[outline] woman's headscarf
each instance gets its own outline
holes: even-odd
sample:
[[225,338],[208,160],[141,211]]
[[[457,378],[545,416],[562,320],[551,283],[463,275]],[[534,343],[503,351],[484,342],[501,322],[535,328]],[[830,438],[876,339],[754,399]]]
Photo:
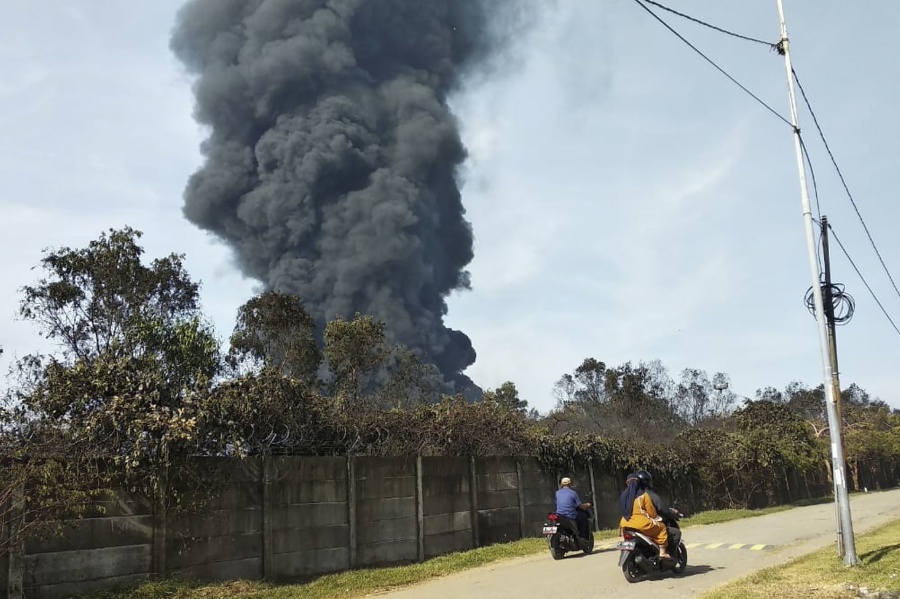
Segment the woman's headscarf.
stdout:
[[629,520],[632,514],[635,500],[644,490],[644,486],[635,472],[627,476],[626,481],[626,489],[621,493],[619,502],[620,510],[624,519]]

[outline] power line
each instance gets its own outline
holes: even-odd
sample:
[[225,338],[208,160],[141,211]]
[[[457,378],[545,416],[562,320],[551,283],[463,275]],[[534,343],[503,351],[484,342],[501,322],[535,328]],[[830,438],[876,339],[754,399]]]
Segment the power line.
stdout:
[[793,129],[793,125],[773,108],[757,96],[733,77],[679,33],[664,20],[643,3],[646,0],[634,0],[637,4],[693,50],[726,77],[774,115]]
[[885,262],[881,255],[849,189],[845,179],[827,142],[822,129],[812,108],[795,70],[792,67],[792,74],[795,80],[815,125],[826,150],[834,166],[845,191],[855,211],[857,216],[863,227],[870,242],[898,297],[900,297],[900,291]]
[[831,225],[829,223],[828,227],[831,231],[834,238],[859,277],[862,281],[877,304],[893,327],[896,332],[900,335],[900,330],[888,314],[884,307],[878,299],[874,292],[865,279],[848,253]]
[[642,0],[645,2],[683,18],[722,33],[741,39],[765,45],[773,49],[776,48],[777,44],[739,34],[716,26],[686,14],[677,11],[652,0]]

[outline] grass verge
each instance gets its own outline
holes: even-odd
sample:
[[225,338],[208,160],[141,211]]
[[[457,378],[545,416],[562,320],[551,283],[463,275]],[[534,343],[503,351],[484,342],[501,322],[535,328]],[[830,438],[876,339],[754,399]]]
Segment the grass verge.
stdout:
[[[436,557],[423,563],[393,567],[350,571],[322,576],[308,583],[279,585],[263,582],[245,581],[217,584],[197,585],[186,581],[170,580],[146,583],[135,588],[99,592],[89,595],[90,599],[304,599],[351,599],[382,591],[400,588],[504,560],[532,555],[548,550],[544,538],[532,538]],[[616,537],[616,531],[603,531],[594,535],[598,542],[609,541]]]
[[[322,576],[308,583],[296,584],[278,584],[256,581],[243,581],[202,585],[188,581],[170,580],[148,582],[136,587],[98,592],[88,595],[87,599],[353,599],[377,592],[400,588],[508,559],[532,555],[548,550],[544,538],[533,538],[436,557],[423,563],[393,567],[350,571]],[[773,507],[761,510],[719,510],[700,513],[682,520],[683,527],[721,523],[790,509],[797,505]],[[617,530],[604,530],[594,535],[598,543],[609,542],[617,537]]]
[[858,589],[866,588],[871,596],[882,591],[900,591],[900,519],[856,539],[858,566],[847,568],[836,556],[834,546],[793,560],[784,565],[761,570],[701,596],[705,599],[750,599],[795,597],[831,599],[856,597],[860,596]]

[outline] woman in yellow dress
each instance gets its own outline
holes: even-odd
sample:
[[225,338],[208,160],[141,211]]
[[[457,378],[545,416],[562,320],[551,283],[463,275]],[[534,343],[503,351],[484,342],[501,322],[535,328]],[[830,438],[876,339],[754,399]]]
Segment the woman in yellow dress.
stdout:
[[667,548],[668,540],[668,529],[659,516],[658,510],[662,504],[660,498],[653,492],[649,488],[653,478],[648,471],[642,470],[628,476],[626,480],[626,489],[621,493],[619,503],[622,516],[620,520],[620,529],[627,528],[636,530],[649,537],[659,546],[660,558],[665,559],[671,558]]

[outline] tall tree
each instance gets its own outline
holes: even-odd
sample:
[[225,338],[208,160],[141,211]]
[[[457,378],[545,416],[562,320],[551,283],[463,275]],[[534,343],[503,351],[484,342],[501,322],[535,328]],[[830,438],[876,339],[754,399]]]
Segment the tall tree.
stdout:
[[692,368],[685,368],[681,374],[681,379],[677,386],[675,400],[675,408],[678,414],[691,425],[696,425],[710,417],[713,391],[713,386],[704,370]]
[[[198,441],[207,435],[199,430],[208,389],[221,367],[218,342],[198,308],[198,287],[183,269],[182,256],[175,254],[143,264],[139,231],[128,228],[106,232],[83,249],[47,250],[40,264],[46,274],[35,285],[24,287],[20,308],[21,317],[38,323],[44,336],[59,343],[59,352],[48,357],[26,356],[18,365],[26,383],[16,389],[18,405],[6,423],[27,455],[42,458],[41,474],[48,485],[77,490],[82,483],[96,486],[114,476],[136,486],[154,485],[159,467],[174,457],[198,452]],[[108,469],[110,459],[118,468]]]
[[385,363],[390,353],[390,348],[386,341],[385,324],[370,316],[357,313],[351,321],[340,317],[327,323],[324,332],[324,352],[333,378],[333,391],[341,402],[354,402],[361,397],[362,393],[371,390],[376,383],[375,378]]
[[484,392],[483,399],[484,402],[491,402],[497,405],[503,409],[512,412],[516,412],[524,415],[528,413],[528,402],[520,398],[518,390],[512,381],[506,381],[499,387],[493,390],[489,389]]
[[441,374],[435,365],[424,362],[418,353],[401,345],[391,347],[384,362],[382,379],[386,381],[375,394],[376,402],[382,407],[409,407],[435,403],[440,400],[442,387],[445,383]]
[[175,254],[153,260],[148,267],[141,260],[144,250],[137,243],[143,233],[127,226],[121,230],[111,229],[89,244],[86,248],[74,249],[66,247],[53,251],[47,250],[39,265],[47,274],[36,285],[24,287],[19,313],[24,319],[36,322],[42,329],[42,335],[59,343],[65,359],[89,358],[112,352],[115,356],[136,356],[155,349],[152,323],[158,323],[165,327],[199,317],[198,300],[199,285],[191,280],[183,266],[183,255]]
[[313,318],[303,307],[299,296],[275,291],[267,291],[250,299],[238,309],[237,322],[230,339],[229,364],[238,370],[245,369],[257,371],[262,368],[270,368],[287,376],[312,384],[317,380],[319,366],[322,360],[322,354],[316,339],[316,324]]

